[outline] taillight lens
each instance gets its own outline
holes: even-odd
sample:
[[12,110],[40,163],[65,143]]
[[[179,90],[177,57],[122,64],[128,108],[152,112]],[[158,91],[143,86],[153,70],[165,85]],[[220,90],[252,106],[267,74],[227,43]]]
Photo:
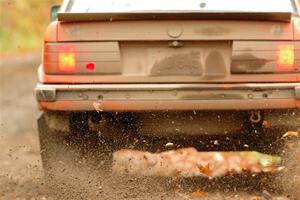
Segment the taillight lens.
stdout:
[[57,50],[59,50],[58,55],[58,62],[59,71],[62,72],[75,72],[76,70],[76,50],[74,46],[62,46]]
[[91,71],[91,72],[95,70],[95,64],[93,63],[89,63],[87,64],[86,65],[86,69],[87,71]]
[[276,70],[279,71],[292,71],[296,70],[295,65],[295,50],[294,45],[279,45],[277,49],[276,56],[276,65],[277,63]]

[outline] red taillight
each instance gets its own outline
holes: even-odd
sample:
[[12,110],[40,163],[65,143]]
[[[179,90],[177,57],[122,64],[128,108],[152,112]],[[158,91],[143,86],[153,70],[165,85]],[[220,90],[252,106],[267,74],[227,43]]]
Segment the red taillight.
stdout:
[[279,45],[277,49],[276,56],[276,65],[277,63],[276,70],[279,71],[294,71],[295,69],[295,52],[294,45]]
[[75,55],[76,51],[74,46],[61,46],[59,49],[58,58],[59,64],[58,62],[59,71],[64,72],[75,72],[76,70],[76,57]]
[[95,69],[95,64],[93,63],[89,63],[86,65],[86,69],[89,71],[94,71]]

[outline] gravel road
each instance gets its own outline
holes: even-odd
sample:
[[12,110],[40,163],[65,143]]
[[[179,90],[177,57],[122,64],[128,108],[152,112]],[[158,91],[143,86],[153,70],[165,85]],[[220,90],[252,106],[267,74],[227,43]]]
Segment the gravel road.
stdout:
[[[86,173],[77,178],[78,182],[76,184],[80,189],[64,187],[55,191],[47,189],[43,176],[43,172],[41,164],[37,131],[36,121],[40,113],[36,105],[33,93],[33,88],[36,82],[36,69],[40,60],[40,55],[36,54],[32,54],[16,58],[9,58],[1,61],[0,70],[0,149],[0,199],[6,200],[15,199],[39,199],[43,200],[48,199],[214,199],[218,200],[223,199],[275,200],[287,200],[288,198],[271,190],[267,187],[257,185],[257,183],[251,175],[245,176],[243,178],[227,177],[218,181],[201,181],[204,183],[190,187],[188,181],[182,180],[164,180],[160,183],[156,179],[146,180],[140,180],[144,178],[105,177],[103,178],[96,176],[92,177]],[[92,185],[94,194],[88,193],[79,186],[92,183],[96,179],[96,184]]]

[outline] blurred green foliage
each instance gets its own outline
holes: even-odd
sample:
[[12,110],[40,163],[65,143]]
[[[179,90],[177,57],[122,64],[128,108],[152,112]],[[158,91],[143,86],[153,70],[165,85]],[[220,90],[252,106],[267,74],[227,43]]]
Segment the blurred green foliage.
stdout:
[[12,54],[20,52],[23,52],[35,50],[41,47],[45,30],[47,26],[50,22],[50,11],[51,5],[58,4],[62,2],[62,0],[0,0],[0,21],[1,19],[0,28],[0,51],[2,55]]

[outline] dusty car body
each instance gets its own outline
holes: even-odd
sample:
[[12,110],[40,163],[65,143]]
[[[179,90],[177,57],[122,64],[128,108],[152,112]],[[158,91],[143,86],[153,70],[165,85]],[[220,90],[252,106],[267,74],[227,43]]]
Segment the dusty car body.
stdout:
[[[135,0],[121,1],[115,0],[100,2],[93,1],[65,0],[62,6],[56,20],[49,25],[45,35],[42,62],[38,69],[38,83],[35,89],[37,101],[44,114],[39,123],[43,162],[47,165],[56,159],[54,155],[50,161],[49,143],[58,143],[71,135],[82,136],[86,135],[94,140],[93,144],[104,145],[98,142],[99,137],[109,138],[110,144],[118,143],[117,148],[126,147],[134,148],[139,144],[139,150],[148,148],[155,153],[154,147],[163,150],[159,145],[169,141],[175,141],[182,146],[192,146],[198,149],[203,148],[202,142],[206,141],[209,145],[208,149],[231,150],[257,150],[259,143],[272,143],[280,134],[291,129],[297,131],[300,125],[300,23],[298,2],[281,0],[275,3],[270,0],[260,1],[256,0],[244,1],[231,0],[221,6],[219,1],[194,1],[166,0],[163,4],[147,3]],[[211,143],[218,136],[225,138],[231,137],[242,138],[243,142],[235,140]],[[152,143],[144,144],[149,138]],[[116,141],[124,142],[123,146]]]
[[[136,120],[143,133],[157,132],[155,123],[161,121],[168,127],[160,131],[168,130],[165,135],[177,133],[186,134],[192,132],[197,135],[208,134],[226,134],[241,131],[236,128],[242,128],[248,113],[254,111],[257,116],[260,111],[265,114],[258,121],[262,123],[265,117],[270,122],[269,126],[278,126],[299,124],[299,118],[292,116],[288,123],[279,123],[277,119],[290,108],[294,114],[300,107],[300,22],[297,9],[297,2],[280,1],[272,7],[265,5],[270,5],[268,1],[258,7],[255,1],[241,4],[233,0],[221,8],[217,2],[202,2],[192,1],[183,5],[180,1],[173,2],[172,7],[168,8],[168,2],[159,6],[155,4],[140,5],[135,1],[128,1],[126,5],[119,1],[106,2],[99,6],[93,1],[65,1],[58,16],[58,20],[51,23],[46,33],[43,54],[43,61],[38,71],[39,82],[36,88],[36,96],[41,109],[53,111],[101,111],[105,117],[105,112],[134,112]],[[215,128],[205,127],[210,120],[201,119],[201,112],[210,119],[224,120]],[[195,120],[185,120],[184,125],[178,120],[178,112],[195,115]],[[154,118],[149,117],[151,111],[160,113]],[[179,127],[174,126],[167,121],[172,118]],[[189,123],[193,129],[185,130]],[[170,118],[163,115],[168,110]],[[240,111],[239,115],[234,111]]]

